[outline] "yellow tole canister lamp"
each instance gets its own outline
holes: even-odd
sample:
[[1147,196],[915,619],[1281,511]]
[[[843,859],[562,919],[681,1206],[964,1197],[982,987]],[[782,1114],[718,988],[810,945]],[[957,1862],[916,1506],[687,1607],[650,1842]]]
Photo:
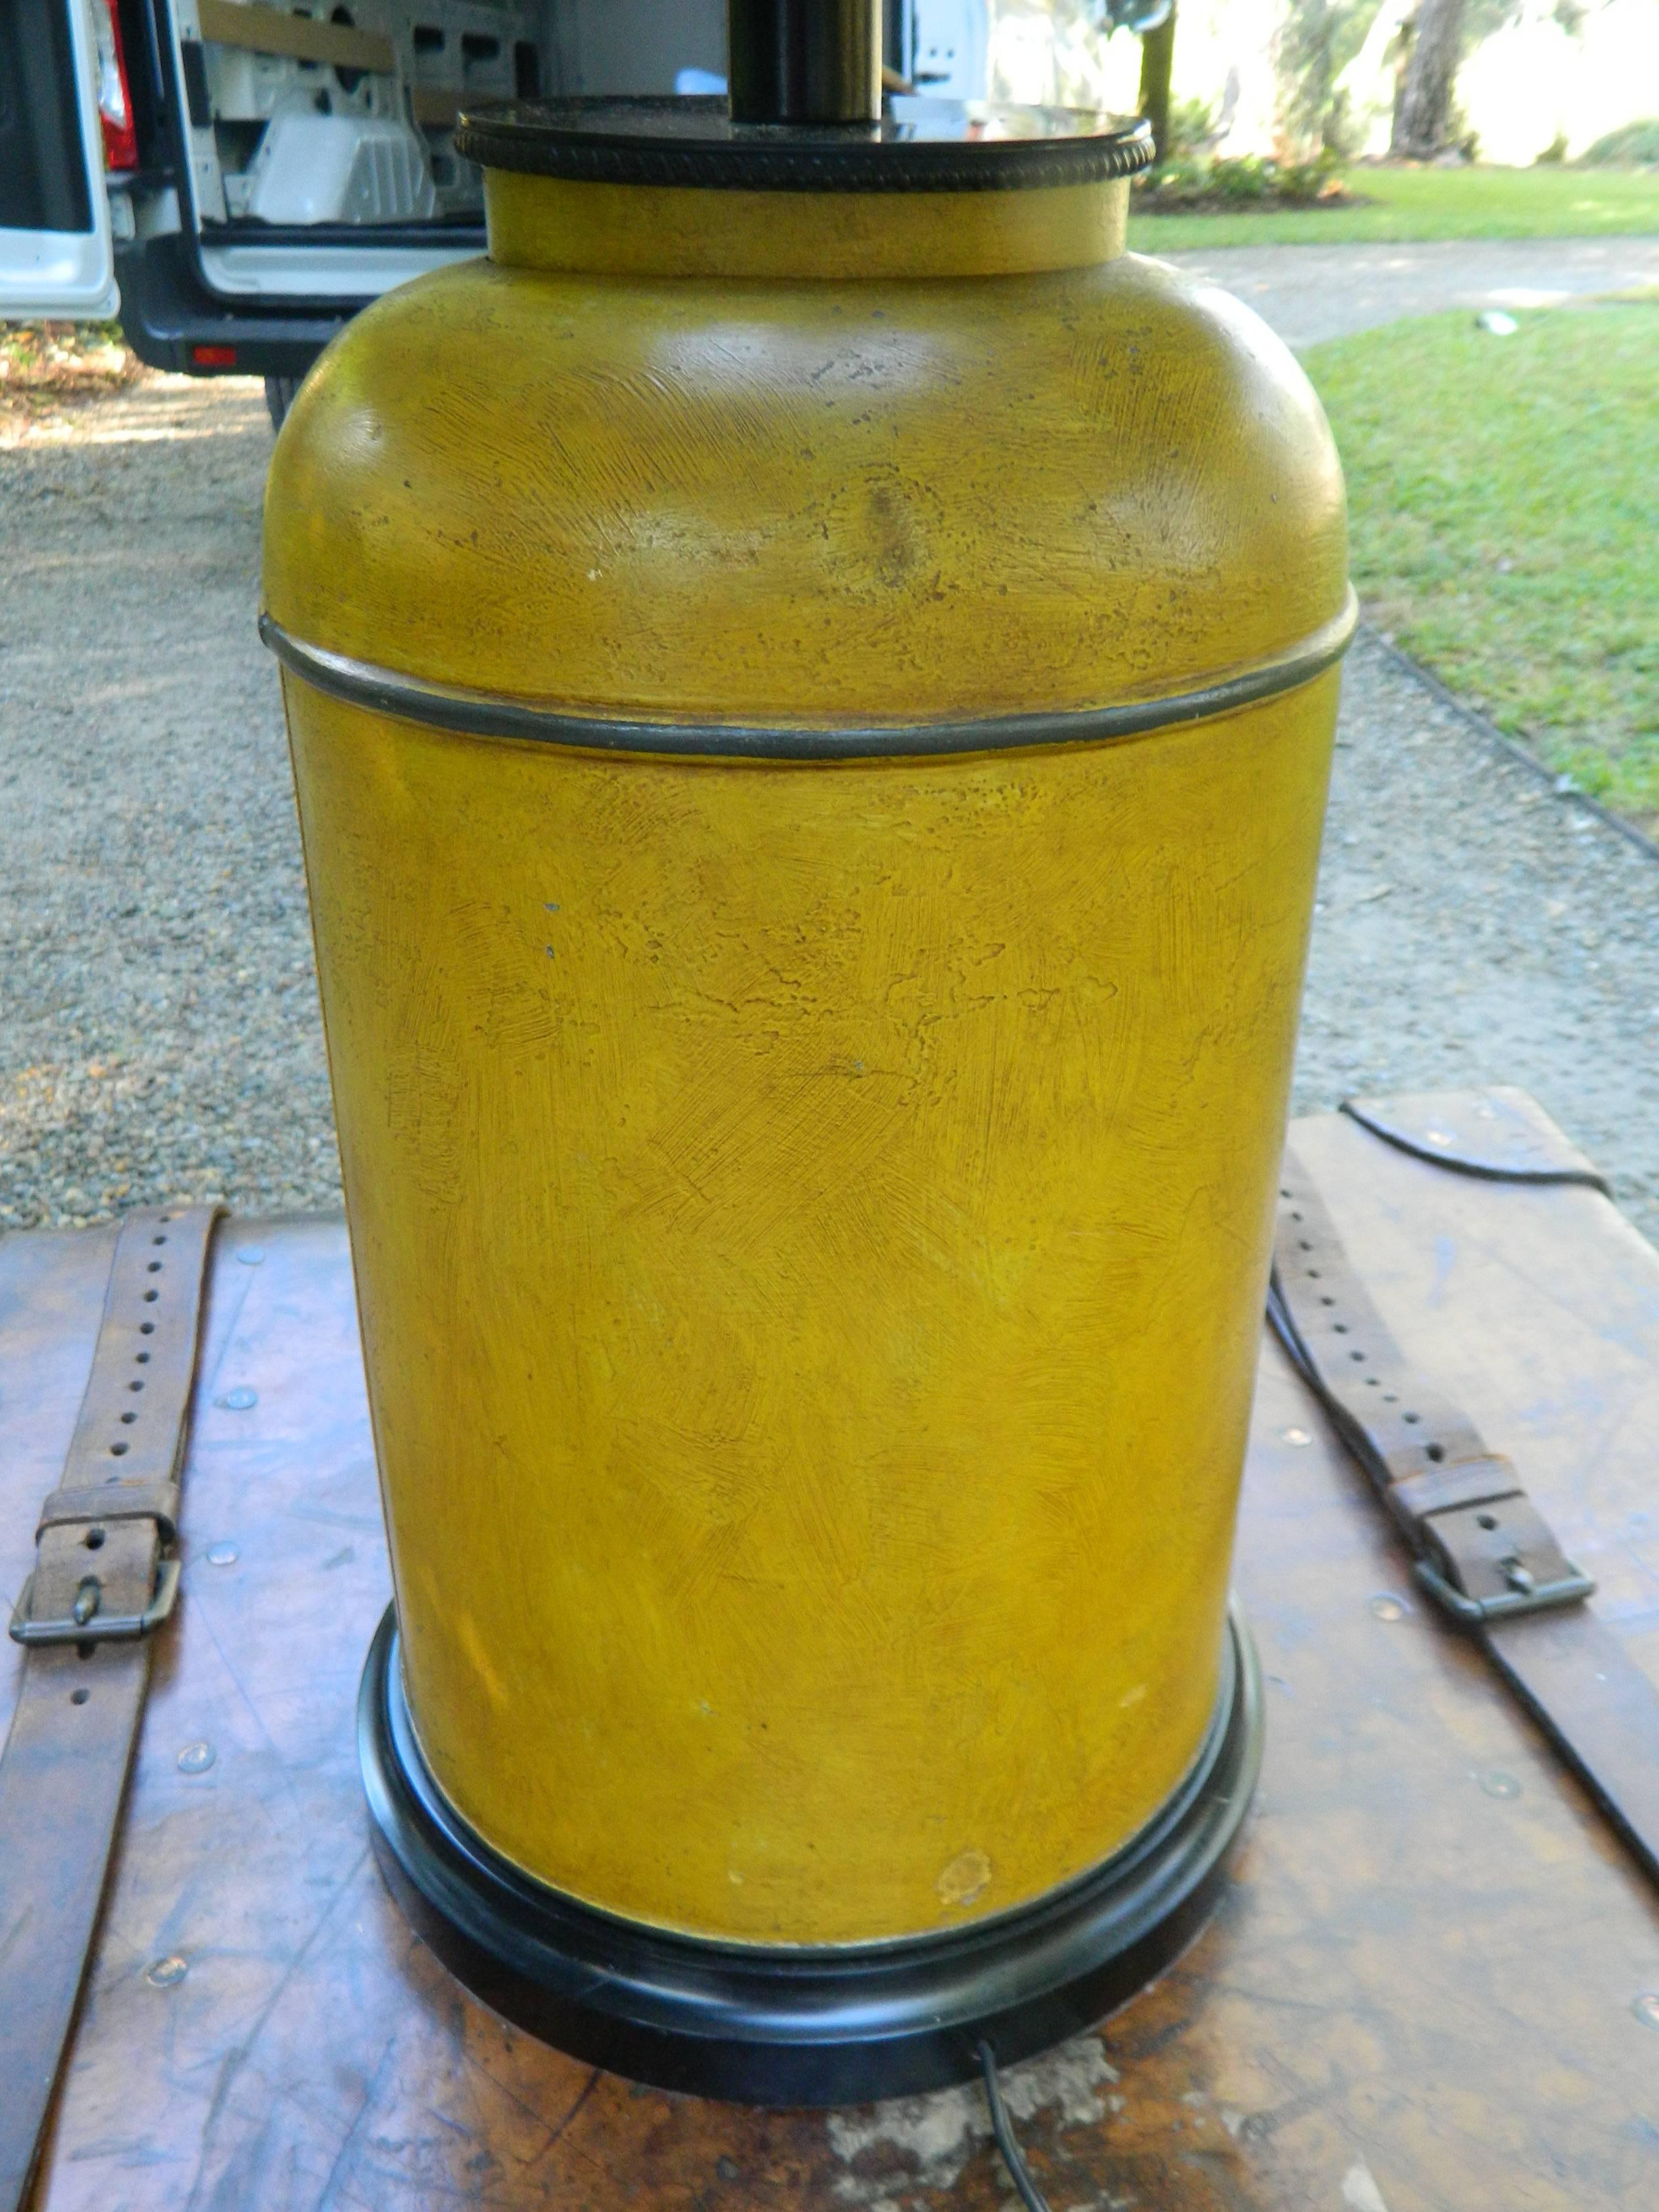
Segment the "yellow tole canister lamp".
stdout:
[[363,1771],[387,1875],[436,1949],[486,2000],[573,2052],[663,2086],[776,2103],[836,2102],[943,2085],[1092,2023],[1175,1955],[1213,1901],[1255,1777],[1261,1720],[1249,1641],[1227,1612],[1230,1561],[1342,653],[1352,627],[1340,473],[1319,406],[1287,350],[1234,301],[1123,247],[1129,175],[1150,158],[1146,125],[1092,114],[882,97],[871,15],[789,4],[735,15],[732,100],[554,100],[469,116],[460,143],[485,170],[490,254],[399,289],[355,319],[306,383],[276,447],[267,507],[264,631],[283,666],[395,1594],[363,1682]]

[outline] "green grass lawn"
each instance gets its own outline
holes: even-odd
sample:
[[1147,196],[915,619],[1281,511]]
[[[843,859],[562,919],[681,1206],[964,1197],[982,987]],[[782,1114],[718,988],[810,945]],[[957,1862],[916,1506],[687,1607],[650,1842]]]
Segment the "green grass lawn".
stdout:
[[1400,323],[1309,349],[1303,360],[1328,410],[1349,477],[1354,579],[1369,616],[1407,651],[1590,793],[1635,817],[1659,816],[1659,302],[1525,313],[1513,337],[1490,336],[1463,312]]
[[1659,168],[1621,170],[1545,165],[1528,168],[1355,168],[1346,181],[1376,204],[1359,208],[1211,215],[1131,216],[1129,243],[1137,251],[1152,253],[1226,245],[1564,236],[1659,232]]

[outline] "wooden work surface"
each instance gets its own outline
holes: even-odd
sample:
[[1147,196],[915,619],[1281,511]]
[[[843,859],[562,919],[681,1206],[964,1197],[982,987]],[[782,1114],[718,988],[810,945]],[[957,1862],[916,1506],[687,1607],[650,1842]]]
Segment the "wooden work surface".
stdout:
[[[984,2212],[1009,2200],[976,2091],[831,2114],[760,2113],[637,2089],[545,2050],[471,2002],[406,1929],[376,1876],[356,1771],[353,1707],[361,1660],[388,1591],[343,1225],[227,1223],[219,1241],[185,1498],[183,1618],[161,1649],[121,1859],[36,2206],[57,2212],[300,2212],[300,2208],[741,2207]],[[1264,1349],[1237,1571],[1269,1680],[1267,1766],[1234,1885],[1218,1917],[1176,1972],[1092,2035],[1009,2076],[1010,2100],[1057,2212],[1577,2212],[1659,2204],[1659,1906],[1475,1653],[1424,1609],[1380,1513],[1273,1346]],[[1298,1146],[1401,1343],[1510,1451],[1571,1554],[1601,1581],[1597,1608],[1659,1673],[1659,1259],[1595,1193],[1481,1183],[1414,1160],[1334,1115],[1298,1124]],[[0,1246],[0,1587],[10,1597],[26,1573],[37,1502],[53,1486],[87,1374],[112,1233],[15,1235]],[[0,1662],[0,1726],[15,1695],[15,1654]],[[1482,1105],[1471,1096],[1440,1109],[1467,1121]]]

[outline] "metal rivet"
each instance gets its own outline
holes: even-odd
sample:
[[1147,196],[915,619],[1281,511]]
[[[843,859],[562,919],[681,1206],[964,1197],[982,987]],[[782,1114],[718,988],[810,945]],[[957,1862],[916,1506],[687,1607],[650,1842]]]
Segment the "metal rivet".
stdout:
[[182,1981],[189,1971],[187,1962],[176,1954],[155,1960],[146,1970],[145,1979],[159,1989],[171,1987]]
[[219,1541],[209,1547],[204,1554],[208,1563],[216,1566],[227,1566],[236,1563],[240,1556],[238,1548],[234,1543],[228,1541]]
[[1522,1793],[1522,1785],[1515,1777],[1498,1770],[1492,1770],[1480,1777],[1480,1785],[1484,1792],[1493,1798],[1507,1801],[1516,1799]]
[[1407,1616],[1412,1609],[1408,1602],[1399,1595],[1388,1592],[1380,1592],[1370,1596],[1367,1607],[1375,1618],[1386,1622],[1395,1622]]
[[258,1404],[258,1391],[250,1387],[240,1386],[222,1395],[215,1403],[224,1409],[238,1411],[249,1409]]
[[1645,1992],[1634,1998],[1631,2008],[1636,2018],[1647,2027],[1659,2031],[1659,1993]]
[[235,1253],[236,1260],[242,1264],[252,1267],[262,1264],[265,1257],[264,1247],[251,1244],[238,1248]]
[[179,1771],[192,1775],[205,1772],[216,1764],[216,1754],[212,1746],[204,1740],[187,1744],[179,1753],[176,1763]]
[[1311,1433],[1304,1429],[1293,1426],[1282,1430],[1279,1433],[1283,1441],[1296,1446],[1307,1446],[1314,1441]]

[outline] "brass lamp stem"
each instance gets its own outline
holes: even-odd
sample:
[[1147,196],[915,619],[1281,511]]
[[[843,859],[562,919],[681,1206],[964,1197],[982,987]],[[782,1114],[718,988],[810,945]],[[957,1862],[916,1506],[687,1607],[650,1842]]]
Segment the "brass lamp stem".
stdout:
[[728,0],[730,108],[734,122],[768,124],[835,124],[878,121],[882,110],[880,0]]

